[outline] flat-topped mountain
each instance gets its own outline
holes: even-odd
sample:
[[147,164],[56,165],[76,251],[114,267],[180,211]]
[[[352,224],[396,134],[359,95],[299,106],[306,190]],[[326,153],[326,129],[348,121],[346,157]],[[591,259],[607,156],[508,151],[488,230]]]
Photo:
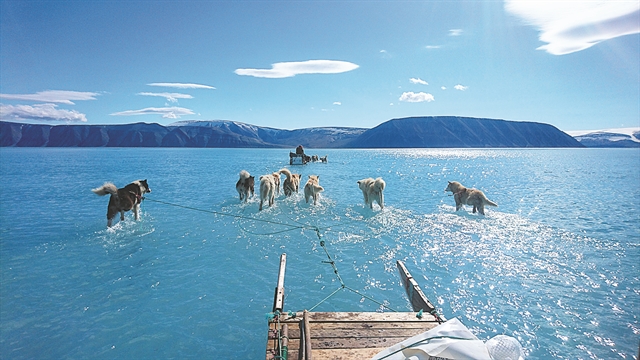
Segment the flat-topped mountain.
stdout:
[[33,147],[164,147],[291,148],[300,144],[309,148],[398,148],[451,147],[455,148],[524,147],[584,147],[578,141],[553,126],[541,123],[443,116],[417,117],[389,120],[371,129],[343,127],[321,127],[287,130],[263,127],[227,120],[201,121],[180,121],[167,126],[143,123],[115,125],[47,125],[0,122],[0,146]]

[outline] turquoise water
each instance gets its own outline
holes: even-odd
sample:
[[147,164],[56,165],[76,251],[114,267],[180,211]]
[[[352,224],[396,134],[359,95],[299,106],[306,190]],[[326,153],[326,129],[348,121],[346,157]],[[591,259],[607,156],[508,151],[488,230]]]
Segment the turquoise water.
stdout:
[[[241,205],[234,187],[242,168],[257,176],[288,167],[288,150],[214,149],[81,149],[0,148],[0,359],[66,358],[235,358],[264,359],[266,339],[266,315],[271,309],[280,253],[287,253],[285,310],[309,309],[339,287],[316,232],[301,225],[317,226],[346,284],[395,309],[410,311],[394,262],[403,259],[427,295],[446,318],[457,317],[483,340],[502,333],[518,338],[530,359],[633,358],[637,353],[640,331],[640,151],[620,149],[490,150],[422,149],[384,150],[310,150],[310,154],[327,155],[329,162],[293,167],[294,172],[319,175],[324,191],[317,206],[305,204],[301,193],[291,198],[277,197],[275,206],[258,212],[258,197]],[[147,178],[152,191],[142,206],[141,221],[135,222],[131,213],[111,229],[106,229],[107,199],[89,191],[109,180],[121,187],[134,180]],[[489,207],[485,217],[466,211],[455,212],[454,199],[443,192],[449,179],[483,190],[499,207]],[[343,290],[317,307],[316,311],[380,311],[380,305]],[[381,176],[386,180],[385,210],[365,208],[356,180]],[[265,220],[297,226],[291,227],[251,219]]]

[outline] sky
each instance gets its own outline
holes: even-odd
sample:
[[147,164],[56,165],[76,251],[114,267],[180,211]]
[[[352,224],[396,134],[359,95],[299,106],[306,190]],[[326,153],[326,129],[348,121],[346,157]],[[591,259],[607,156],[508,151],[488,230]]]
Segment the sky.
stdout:
[[309,1],[120,0],[64,1],[0,0],[0,119],[6,121],[55,124],[116,124],[142,122],[166,125],[183,120],[229,120],[282,129],[336,126],[371,128],[391,119],[415,116],[458,116],[548,123],[564,131],[640,127],[640,1],[518,0],[492,1]]

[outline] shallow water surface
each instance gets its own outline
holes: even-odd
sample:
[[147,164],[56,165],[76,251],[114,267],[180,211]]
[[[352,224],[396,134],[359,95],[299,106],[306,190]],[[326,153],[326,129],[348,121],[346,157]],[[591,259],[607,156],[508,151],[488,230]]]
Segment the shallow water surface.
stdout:
[[[487,150],[479,149],[308,150],[311,154],[328,155],[329,162],[290,167],[295,173],[320,175],[320,183],[325,189],[317,206],[306,204],[301,193],[289,198],[279,195],[274,206],[258,212],[258,196],[240,204],[234,185],[242,168],[257,177],[288,166],[288,150],[219,149],[106,149],[0,148],[0,358],[22,359],[43,358],[264,358],[266,339],[266,315],[271,309],[280,253],[287,253],[285,310],[311,309],[340,285],[319,242],[324,240],[345,284],[395,309],[410,311],[394,262],[402,259],[445,318],[457,317],[483,341],[499,333],[517,337],[530,359],[633,358],[638,350],[640,295],[640,188],[640,151],[620,149]],[[110,229],[106,229],[107,199],[89,191],[109,180],[121,187],[134,180],[147,178],[152,191],[142,206],[141,221],[135,222],[131,213]],[[486,216],[455,210],[453,198],[443,192],[449,179],[483,190],[499,207],[488,207]],[[379,305],[343,290],[317,307],[316,311],[382,311]],[[365,208],[356,180],[381,176],[386,182],[384,210]]]

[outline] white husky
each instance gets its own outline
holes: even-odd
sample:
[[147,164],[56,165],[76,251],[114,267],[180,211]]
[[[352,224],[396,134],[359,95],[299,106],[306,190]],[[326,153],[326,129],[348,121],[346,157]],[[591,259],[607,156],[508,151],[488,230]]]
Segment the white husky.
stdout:
[[373,210],[373,202],[376,201],[382,210],[384,207],[384,198],[383,191],[386,185],[386,184],[382,178],[378,177],[377,179],[369,178],[364,179],[357,181],[359,187],[362,192],[364,197],[365,205],[367,205]]
[[264,201],[267,201],[270,208],[274,203],[276,187],[275,180],[273,174],[268,174],[266,175],[260,176],[260,201],[259,210],[262,210]]
[[309,175],[309,179],[306,184],[304,188],[305,202],[308,203],[311,197],[315,206],[317,203],[318,196],[320,192],[324,191],[324,188],[319,185],[319,176],[315,175]]

